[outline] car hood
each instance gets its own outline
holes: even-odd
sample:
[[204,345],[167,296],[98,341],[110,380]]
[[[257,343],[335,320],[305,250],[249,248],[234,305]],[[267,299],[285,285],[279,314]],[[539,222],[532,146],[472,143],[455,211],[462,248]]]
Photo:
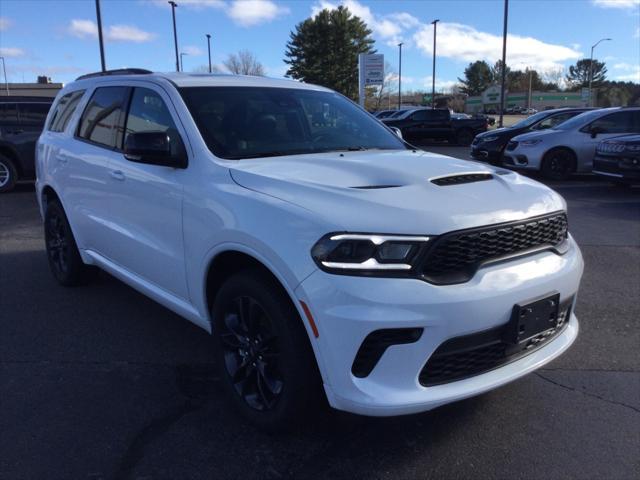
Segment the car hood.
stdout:
[[[229,170],[233,180],[245,188],[266,194],[297,205],[315,213],[339,230],[381,233],[412,234],[439,234],[453,230],[510,221],[565,209],[565,203],[559,195],[543,185],[507,170],[497,169],[475,162],[460,160],[436,154],[405,151],[368,151],[275,157],[256,160],[240,160]],[[432,183],[432,179],[470,173],[489,173],[494,177],[489,180],[443,186]]]

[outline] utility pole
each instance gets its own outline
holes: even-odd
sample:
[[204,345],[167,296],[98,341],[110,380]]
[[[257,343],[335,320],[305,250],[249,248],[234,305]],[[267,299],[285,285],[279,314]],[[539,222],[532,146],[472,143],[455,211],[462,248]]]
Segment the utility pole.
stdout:
[[188,55],[188,54],[183,52],[179,54],[180,62],[180,71],[184,72],[183,63],[183,56]]
[[501,129],[503,126],[503,120],[505,97],[506,75],[506,57],[507,35],[508,9],[508,0],[504,0],[504,12],[503,35],[502,65],[501,80],[500,107],[499,126]]
[[593,106],[592,95],[592,90],[593,68],[593,54],[594,50],[601,42],[606,41],[610,41],[612,38],[602,38],[595,44],[591,48],[591,53],[589,67],[589,85],[588,89],[589,95],[589,106]]
[[2,60],[3,70],[5,82],[6,95],[9,96],[10,96],[10,92],[9,88],[7,75],[6,70],[5,59],[4,57],[0,57],[0,60]]
[[399,50],[399,75],[398,96],[398,110],[402,109],[401,108],[401,87],[402,65],[402,48],[403,44],[402,42],[398,44]]
[[168,1],[172,8],[173,29],[174,37],[175,54],[176,64],[176,71],[180,71],[179,55],[178,51],[178,47],[177,32],[176,25],[175,8],[178,6],[176,2],[172,0]]
[[100,54],[101,62],[101,69],[103,72],[106,71],[106,66],[104,48],[103,35],[101,15],[100,4],[100,0],[95,0],[95,4],[96,12],[98,33]]
[[212,73],[211,52],[210,43],[211,36],[210,34],[206,34],[208,47],[208,69],[209,73]]
[[529,80],[528,97],[527,104],[528,102],[527,108],[531,109],[532,95],[532,71],[533,70],[529,69]]
[[436,58],[436,43],[437,23],[439,22],[439,18],[431,22],[434,26],[433,35],[433,59],[432,64],[433,62],[432,75],[432,99],[431,97],[432,105],[432,109],[435,109],[435,92]]

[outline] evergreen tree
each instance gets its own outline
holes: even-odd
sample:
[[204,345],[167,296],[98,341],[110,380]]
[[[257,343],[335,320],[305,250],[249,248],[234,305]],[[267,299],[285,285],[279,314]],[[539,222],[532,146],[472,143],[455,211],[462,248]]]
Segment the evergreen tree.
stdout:
[[376,53],[373,48],[374,42],[371,36],[372,32],[361,19],[351,14],[347,8],[341,6],[332,10],[324,9],[315,16],[300,23],[296,26],[295,32],[291,32],[284,60],[289,66],[286,76],[306,82],[322,85],[335,90],[355,100],[358,95],[358,55],[362,53]]
[[491,85],[493,81],[492,68],[484,61],[475,61],[477,62],[470,63],[464,72],[464,79],[458,78],[462,85],[460,91],[470,96],[474,96],[481,95],[483,91]]
[[[589,84],[589,80],[591,63],[591,59],[581,59],[576,64],[569,67],[569,72],[566,77],[566,80],[573,89],[577,89],[583,87],[587,87]],[[607,69],[604,62],[600,62],[594,59],[593,62],[593,74],[592,81],[593,87],[597,87],[606,80]]]

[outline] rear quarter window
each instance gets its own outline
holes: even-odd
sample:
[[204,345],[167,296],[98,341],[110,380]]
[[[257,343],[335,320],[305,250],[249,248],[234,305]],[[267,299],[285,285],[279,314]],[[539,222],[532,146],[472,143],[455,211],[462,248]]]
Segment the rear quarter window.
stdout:
[[100,87],[95,90],[84,111],[81,118],[77,136],[88,141],[113,149],[122,146],[122,137],[124,129],[124,119],[125,103],[128,97],[129,87]]
[[48,129],[53,132],[63,132],[66,128],[70,120],[85,92],[85,90],[80,90],[78,91],[70,92],[62,97],[55,106]]

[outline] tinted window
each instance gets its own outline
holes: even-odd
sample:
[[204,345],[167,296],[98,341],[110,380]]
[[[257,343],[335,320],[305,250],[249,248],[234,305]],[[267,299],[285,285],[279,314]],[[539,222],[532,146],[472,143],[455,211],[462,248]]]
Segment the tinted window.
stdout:
[[551,116],[541,121],[532,127],[532,128],[536,130],[540,130],[552,128],[569,119],[578,114],[574,112],[575,113],[566,112],[568,113],[563,113]]
[[96,89],[83,113],[78,134],[82,138],[112,148],[120,147],[122,143],[122,138],[124,115],[123,115],[125,99],[129,89],[125,87],[103,87]]
[[207,145],[219,157],[231,159],[301,154],[344,150],[389,149],[405,149],[404,144],[392,133],[356,105],[337,93],[302,89],[235,87],[193,87],[180,90],[186,103]]
[[18,106],[20,123],[24,125],[43,126],[50,108],[52,104],[44,103],[20,103]]
[[428,115],[426,111],[427,110],[420,110],[415,112],[411,115],[411,119],[415,121],[424,121],[428,119]]
[[17,124],[17,107],[15,103],[0,103],[0,124]]
[[56,132],[61,132],[65,130],[69,122],[69,121],[84,93],[84,89],[79,91],[71,92],[63,96],[56,105],[55,109],[53,113],[49,128],[49,130]]
[[152,90],[144,88],[135,88],[130,105],[126,124],[125,137],[125,142],[129,134],[143,132],[168,132],[172,134],[178,133],[176,127],[167,107],[162,99],[157,93]]
[[617,112],[603,117],[596,120],[590,124],[590,129],[597,129],[603,133],[633,133],[638,127],[636,124],[633,111],[624,111],[622,112]]

